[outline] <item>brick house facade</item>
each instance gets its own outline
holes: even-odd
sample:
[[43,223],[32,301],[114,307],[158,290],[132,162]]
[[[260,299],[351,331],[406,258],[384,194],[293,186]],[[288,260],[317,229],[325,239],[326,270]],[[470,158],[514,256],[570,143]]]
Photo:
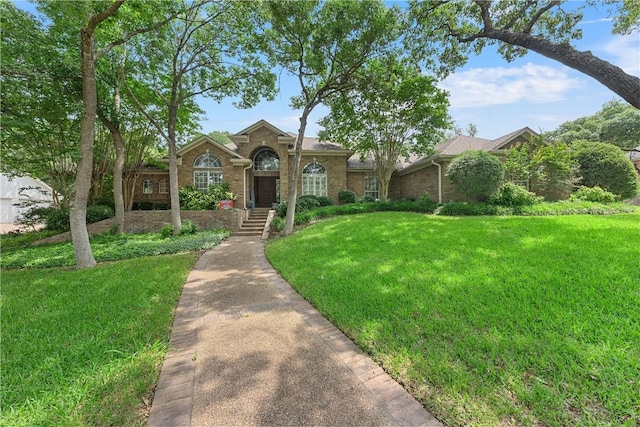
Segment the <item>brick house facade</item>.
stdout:
[[[295,134],[285,132],[262,120],[231,136],[233,143],[222,146],[203,134],[178,150],[178,187],[193,185],[204,190],[209,184],[224,181],[229,183],[230,189],[237,197],[234,207],[242,209],[254,207],[270,207],[275,203],[288,198],[289,182],[293,167]],[[454,156],[468,149],[483,149],[499,156],[515,144],[529,140],[538,135],[527,127],[494,140],[459,136],[438,146],[433,155],[413,159],[399,164],[391,179],[389,196],[393,199],[422,197],[426,192],[434,200],[442,203],[452,200],[464,200],[455,191],[446,177],[446,167]],[[320,141],[316,138],[304,137],[298,182],[298,195],[311,194],[326,196],[337,202],[340,190],[351,189],[359,198],[368,195],[376,197],[379,187],[375,178],[373,161],[361,158],[352,151],[335,144]],[[146,203],[169,207],[169,175],[167,169],[155,168],[143,168],[137,184],[135,200],[138,204]]]

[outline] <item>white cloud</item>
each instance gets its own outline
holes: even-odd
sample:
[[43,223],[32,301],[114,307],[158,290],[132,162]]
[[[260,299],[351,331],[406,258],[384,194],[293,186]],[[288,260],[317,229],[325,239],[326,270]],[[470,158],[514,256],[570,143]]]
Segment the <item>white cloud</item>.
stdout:
[[591,20],[587,20],[579,22],[579,25],[587,25],[600,23],[605,22],[610,22],[614,20],[611,18],[601,18],[599,19]]
[[611,58],[611,62],[621,68],[627,73],[633,75],[640,76],[640,32],[635,32],[631,34],[622,36],[616,36],[607,43],[601,48],[604,53]]
[[570,77],[567,69],[529,63],[522,66],[516,67],[475,68],[453,74],[440,83],[441,87],[449,91],[452,108],[466,108],[519,103],[543,103],[556,102],[565,99],[568,92],[583,85],[580,79]]

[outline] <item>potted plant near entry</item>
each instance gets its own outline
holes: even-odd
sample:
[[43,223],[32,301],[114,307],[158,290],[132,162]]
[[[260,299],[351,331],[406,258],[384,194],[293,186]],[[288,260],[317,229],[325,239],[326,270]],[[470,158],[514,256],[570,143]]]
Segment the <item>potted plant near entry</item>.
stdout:
[[224,194],[223,198],[219,201],[219,209],[232,209],[233,207],[234,202],[238,196],[233,193],[229,191],[225,191]]

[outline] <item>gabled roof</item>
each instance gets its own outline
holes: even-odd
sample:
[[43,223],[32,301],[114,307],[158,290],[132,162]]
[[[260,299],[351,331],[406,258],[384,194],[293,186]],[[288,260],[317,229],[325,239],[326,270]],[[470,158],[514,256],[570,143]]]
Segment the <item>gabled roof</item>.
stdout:
[[177,150],[177,155],[178,157],[189,151],[190,151],[205,143],[210,143],[221,149],[222,151],[226,152],[233,157],[240,159],[244,158],[236,152],[227,145],[222,145],[218,143],[210,137],[203,134],[198,137],[184,146]]
[[456,155],[464,151],[472,149],[482,149],[487,144],[491,142],[490,140],[479,138],[464,135],[460,135],[448,140],[436,147],[435,151],[442,156],[449,155]]
[[540,135],[539,134],[527,127],[525,127],[508,134],[488,142],[483,149],[490,150],[497,150],[501,149],[508,144],[518,137],[523,135],[532,138]]
[[437,146],[434,155],[424,156],[411,162],[402,164],[400,168],[400,173],[407,173],[430,165],[434,162],[446,158],[451,158],[467,150],[476,150],[493,151],[501,149],[518,137],[524,135],[532,137],[539,135],[528,127],[523,128],[515,131],[495,139],[491,140],[463,135],[460,135],[448,140]]
[[276,127],[265,120],[261,118],[261,120],[238,132],[230,137],[233,141],[235,137],[241,137],[242,140],[249,134],[254,131],[262,127],[265,127],[273,132],[279,136],[290,137],[290,134]]

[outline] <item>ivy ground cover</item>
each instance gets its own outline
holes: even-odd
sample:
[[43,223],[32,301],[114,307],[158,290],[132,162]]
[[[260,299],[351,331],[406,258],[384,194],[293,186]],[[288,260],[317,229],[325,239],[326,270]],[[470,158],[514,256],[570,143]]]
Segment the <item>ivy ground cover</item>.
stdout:
[[289,237],[271,241],[265,250],[270,261],[294,287],[410,391],[438,418],[448,425],[637,425],[640,421],[640,213],[600,216],[579,215],[544,217],[439,217],[409,213],[387,212],[335,218],[317,223]]

